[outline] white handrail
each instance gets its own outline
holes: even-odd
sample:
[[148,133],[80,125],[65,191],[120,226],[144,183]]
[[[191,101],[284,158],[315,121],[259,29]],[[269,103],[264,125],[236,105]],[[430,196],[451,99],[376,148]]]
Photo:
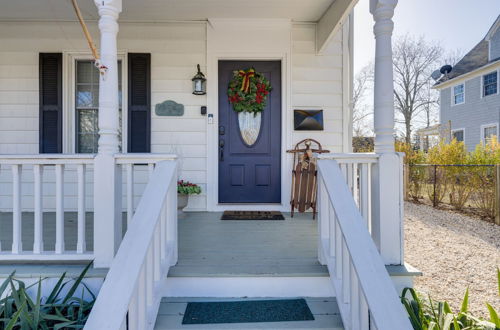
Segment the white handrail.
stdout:
[[161,293],[159,289],[165,280],[170,266],[177,262],[177,216],[176,161],[162,161],[157,163],[130,225],[110,268],[84,329],[89,330],[116,330],[120,329],[145,330],[153,328],[161,298]]
[[373,326],[379,330],[411,330],[412,327],[400,301],[394,286],[385,268],[384,263],[364,223],[362,216],[356,205],[337,162],[331,159],[319,159],[318,163],[319,173],[319,226],[322,251],[319,259],[328,266],[329,273],[337,295],[337,299],[345,329],[359,329],[366,330]]

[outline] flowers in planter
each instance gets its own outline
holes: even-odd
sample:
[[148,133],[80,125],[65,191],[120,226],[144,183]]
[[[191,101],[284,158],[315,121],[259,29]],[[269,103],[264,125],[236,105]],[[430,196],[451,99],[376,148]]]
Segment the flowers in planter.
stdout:
[[196,194],[200,194],[201,192],[201,187],[196,184],[191,183],[187,181],[181,180],[180,179],[177,183],[177,190],[178,194],[183,194],[187,195]]

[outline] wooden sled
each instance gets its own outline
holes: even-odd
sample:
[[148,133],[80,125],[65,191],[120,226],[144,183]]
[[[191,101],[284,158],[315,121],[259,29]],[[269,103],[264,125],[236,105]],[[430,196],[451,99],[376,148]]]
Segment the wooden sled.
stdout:
[[296,144],[294,149],[286,151],[293,154],[292,186],[291,193],[291,215],[293,218],[295,209],[302,213],[312,208],[314,220],[316,216],[317,174],[317,167],[316,160],[313,156],[314,153],[326,153],[330,151],[326,150],[323,150],[321,145],[318,141],[311,139],[304,139]]

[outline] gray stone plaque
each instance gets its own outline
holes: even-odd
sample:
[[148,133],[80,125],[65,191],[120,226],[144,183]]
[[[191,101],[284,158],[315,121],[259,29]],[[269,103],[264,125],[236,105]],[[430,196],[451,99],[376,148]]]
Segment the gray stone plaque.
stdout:
[[156,115],[161,116],[183,116],[184,114],[184,106],[183,104],[179,104],[174,101],[170,100],[168,100],[161,103],[155,105],[155,111]]

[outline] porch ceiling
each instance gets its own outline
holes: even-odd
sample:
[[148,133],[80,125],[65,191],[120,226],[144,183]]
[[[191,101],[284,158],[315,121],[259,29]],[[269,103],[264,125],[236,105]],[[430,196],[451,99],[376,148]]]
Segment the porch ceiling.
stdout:
[[[121,20],[140,21],[187,20],[205,20],[209,18],[272,18],[291,19],[295,21],[317,22],[335,0],[232,0],[123,0],[123,11],[120,17]],[[0,2],[0,20],[74,20],[75,17],[70,0],[6,0]],[[97,19],[98,15],[93,0],[79,0],[79,5],[86,19]]]

